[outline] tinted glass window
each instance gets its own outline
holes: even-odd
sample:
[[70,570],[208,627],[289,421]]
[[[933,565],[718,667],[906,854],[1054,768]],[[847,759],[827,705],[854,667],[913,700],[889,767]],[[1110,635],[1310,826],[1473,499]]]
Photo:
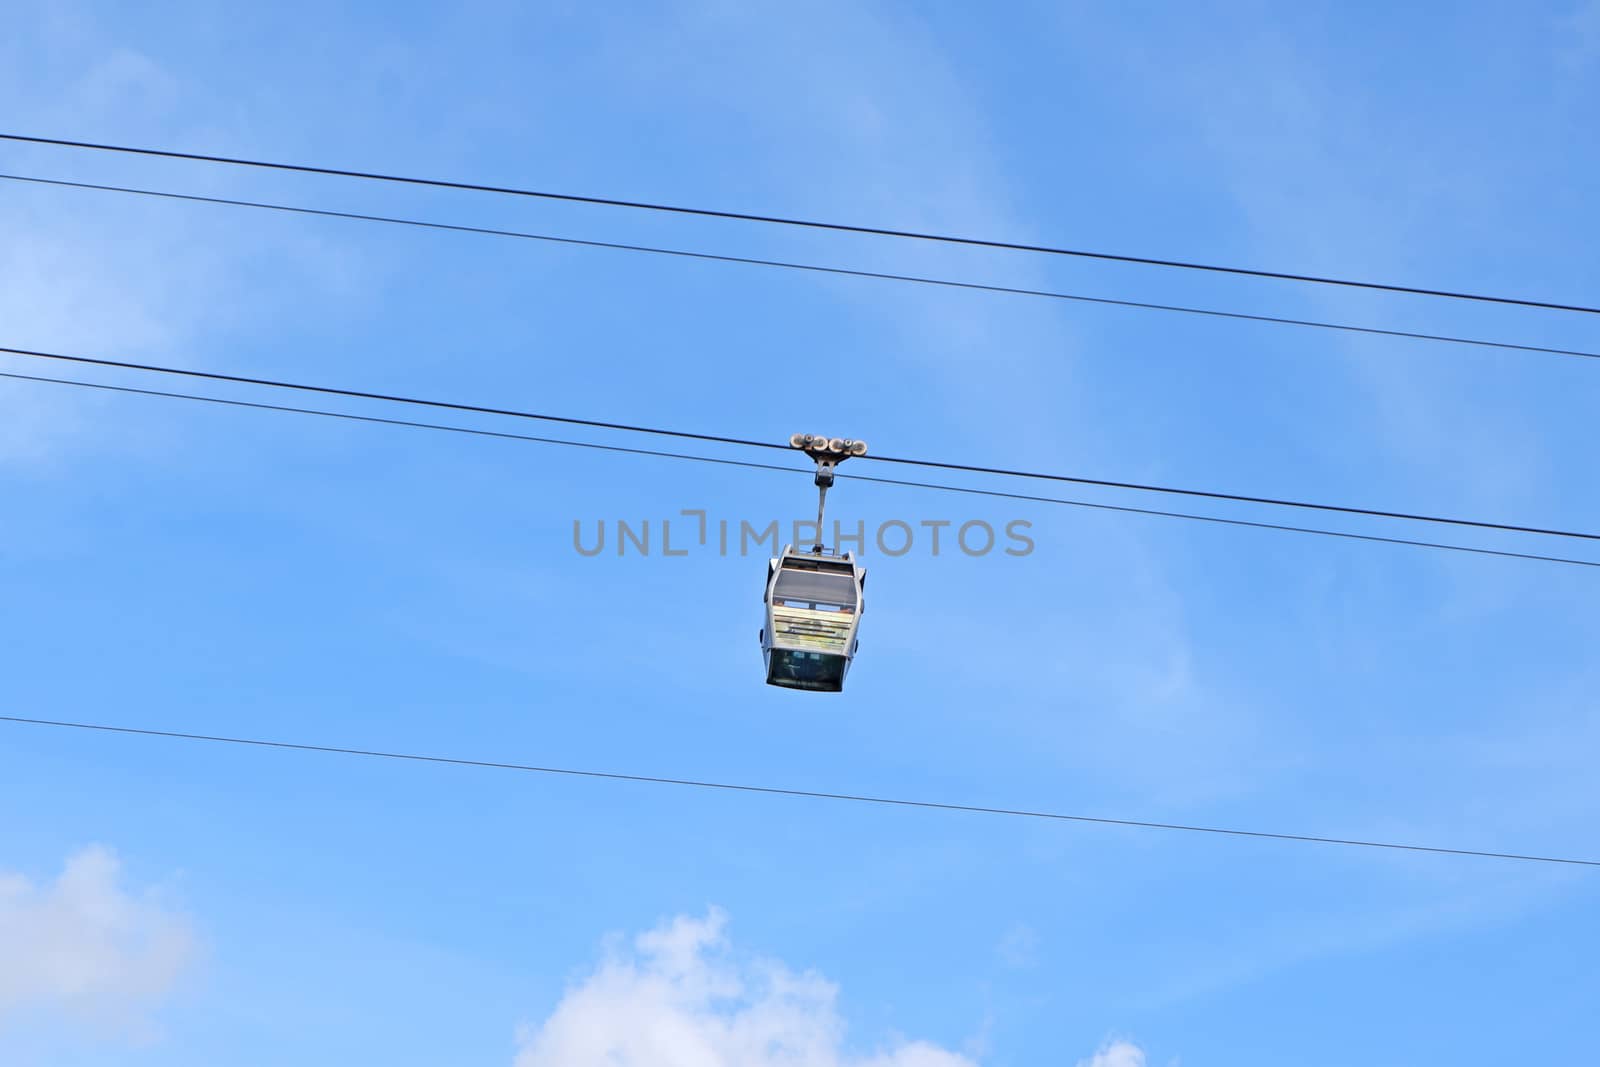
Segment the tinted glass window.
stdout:
[[841,691],[846,660],[845,656],[811,652],[775,649],[771,655],[768,681],[772,684],[794,688],[830,691]]
[[855,583],[850,575],[785,569],[780,571],[774,594],[776,599],[796,603],[815,603],[854,608],[856,604]]

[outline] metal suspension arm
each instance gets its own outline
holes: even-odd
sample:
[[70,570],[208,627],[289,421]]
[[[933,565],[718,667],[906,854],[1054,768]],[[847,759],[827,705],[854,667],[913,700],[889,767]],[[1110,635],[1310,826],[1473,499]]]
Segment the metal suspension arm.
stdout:
[[819,490],[819,499],[817,521],[817,542],[813,547],[813,553],[821,555],[823,548],[823,524],[827,490],[834,484],[835,468],[848,457],[866,455],[867,446],[864,441],[799,434],[790,437],[790,446],[805,451],[816,463],[815,483]]
[[827,490],[831,481],[831,473],[827,484],[823,482],[819,471],[818,479],[819,497],[818,511],[816,523],[817,537],[817,542],[813,547],[813,554],[821,555],[823,548],[823,522]]

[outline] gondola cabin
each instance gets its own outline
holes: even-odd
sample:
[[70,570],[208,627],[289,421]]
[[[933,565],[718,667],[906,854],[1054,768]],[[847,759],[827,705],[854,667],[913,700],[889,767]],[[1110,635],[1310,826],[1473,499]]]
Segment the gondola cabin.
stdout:
[[765,595],[765,624],[760,635],[769,684],[794,689],[831,692],[842,691],[845,675],[858,646],[857,632],[863,605],[864,570],[848,552],[838,555],[821,551],[799,552],[787,545],[779,558],[770,560]]

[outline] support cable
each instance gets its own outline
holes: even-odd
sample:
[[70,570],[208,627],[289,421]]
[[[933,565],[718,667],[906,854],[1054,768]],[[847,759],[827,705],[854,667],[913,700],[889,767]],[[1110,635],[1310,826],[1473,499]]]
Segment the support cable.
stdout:
[[[779,472],[789,476],[797,472],[793,467],[714,457],[560,439],[507,432],[240,400],[0,371],[0,378],[86,388],[125,394],[199,402],[239,408],[325,417],[339,420],[455,433],[482,437],[579,448],[608,452]],[[1155,509],[890,478],[842,474],[837,477],[869,483],[941,491],[993,498],[1060,505],[1125,514],[1136,514],[1240,527],[1585,567],[1600,568],[1599,561],[1296,526]]]
[[1251,830],[901,798],[873,795],[594,770],[280,741],[3,715],[0,722],[51,728],[252,747],[275,750],[338,755],[453,766],[733,792],[1008,817],[1282,841],[1584,867],[1600,867],[1600,860],[1377,841],[1317,835]]
[[0,180],[340,219],[411,227],[439,231],[517,239],[563,245],[822,274],[1099,305],[1421,341],[1520,352],[1600,359],[1600,351],[1525,344],[1472,337],[1373,327],[1356,324],[1230,311],[1218,309],[1113,298],[1066,292],[754,257],[748,257],[668,247],[585,239],[539,233],[257,201],[0,173]]
[[247,168],[311,174],[462,191],[470,191],[635,210],[956,245],[1061,256],[1376,291],[1600,315],[1600,307],[1343,278],[981,238],[616,198],[348,169],[0,132],[0,140],[84,150],[219,164]]
[[[1598,542],[1600,534],[1554,528],[1352,506],[1062,474],[873,454],[862,459],[890,464],[1144,492],[1331,513]],[[481,414],[495,415],[757,448],[789,451],[787,445],[741,438],[428,399],[151,364],[0,346],[0,353],[26,357],[335,396]]]

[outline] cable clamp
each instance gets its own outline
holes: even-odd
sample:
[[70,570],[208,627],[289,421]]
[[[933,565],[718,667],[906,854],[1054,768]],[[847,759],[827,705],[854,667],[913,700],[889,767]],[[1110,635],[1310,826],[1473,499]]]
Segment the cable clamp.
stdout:
[[816,463],[815,485],[825,490],[834,484],[834,472],[839,463],[852,456],[863,456],[867,454],[867,445],[865,441],[806,434],[793,434],[789,440],[790,447],[806,452]]

